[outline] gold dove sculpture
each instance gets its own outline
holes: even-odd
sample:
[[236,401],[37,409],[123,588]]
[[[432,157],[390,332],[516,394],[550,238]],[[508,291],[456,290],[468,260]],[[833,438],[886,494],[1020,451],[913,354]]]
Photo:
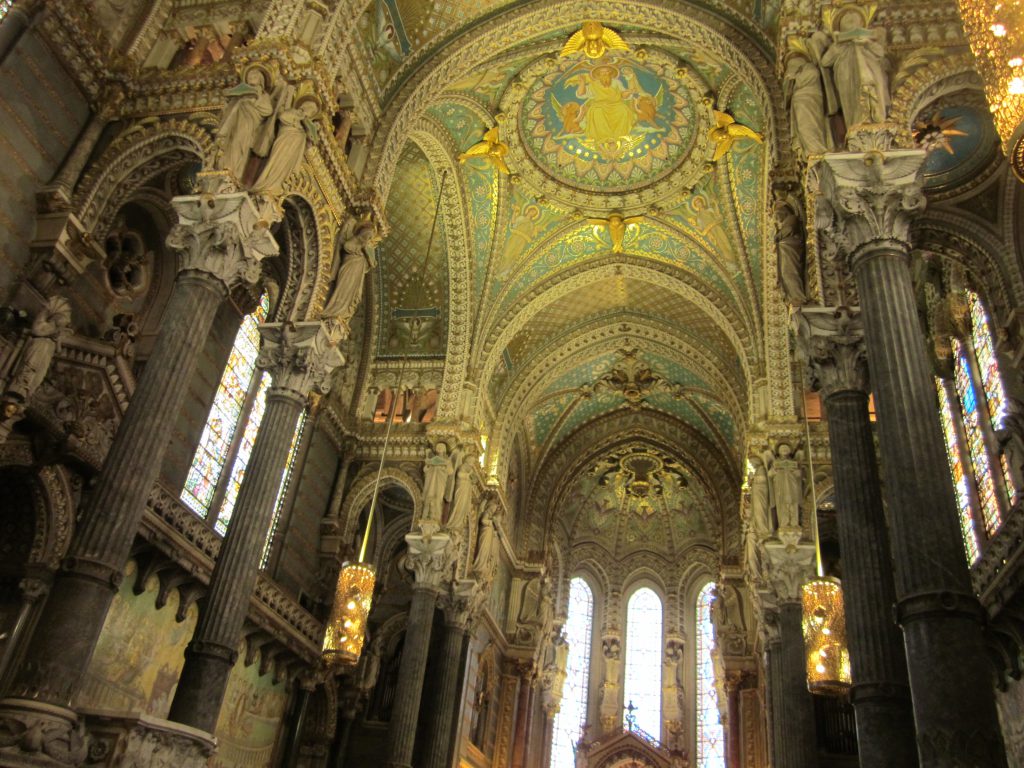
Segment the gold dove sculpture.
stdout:
[[629,51],[629,47],[618,33],[603,26],[600,22],[588,21],[583,24],[581,29],[572,35],[563,47],[560,56],[564,57],[572,55],[581,51],[590,59],[599,59],[609,50]]
[[508,146],[501,141],[499,135],[499,126],[496,125],[484,133],[482,141],[472,146],[458,156],[459,163],[463,163],[468,159],[480,159],[489,161],[499,172],[509,175],[509,169],[504,159],[509,150]]
[[612,253],[624,253],[623,248],[624,240],[628,225],[637,224],[645,218],[641,215],[625,217],[617,213],[611,213],[607,219],[588,219],[588,223],[607,229],[612,243]]
[[750,139],[759,143],[763,143],[763,137],[752,129],[737,122],[731,115],[713,109],[716,124],[709,132],[709,138],[716,144],[712,162],[716,162],[732,149],[735,142],[740,139]]

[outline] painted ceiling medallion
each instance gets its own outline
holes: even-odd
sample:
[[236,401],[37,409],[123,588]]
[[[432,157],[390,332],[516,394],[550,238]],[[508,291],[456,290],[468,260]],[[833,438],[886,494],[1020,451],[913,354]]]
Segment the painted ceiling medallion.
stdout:
[[542,59],[524,69],[519,79],[523,86],[508,91],[501,107],[504,114],[517,116],[518,131],[506,132],[510,146],[510,165],[533,187],[568,206],[603,211],[637,211],[692,183],[700,176],[709,157],[711,114],[700,87],[674,57],[658,50],[632,52],[609,50],[597,59],[588,55]]

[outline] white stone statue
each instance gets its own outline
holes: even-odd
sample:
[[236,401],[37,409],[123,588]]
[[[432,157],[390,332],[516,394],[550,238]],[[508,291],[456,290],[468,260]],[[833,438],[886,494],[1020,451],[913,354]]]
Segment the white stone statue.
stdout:
[[749,482],[750,504],[750,527],[754,534],[761,539],[766,537],[771,533],[770,510],[770,492],[765,460],[754,456],[751,460],[752,472]]
[[471,512],[474,488],[473,477],[473,456],[466,455],[460,462],[456,471],[454,485],[446,528],[456,534],[460,535],[464,533]]
[[792,528],[799,528],[800,522],[799,511],[803,496],[803,485],[802,468],[800,463],[801,451],[793,455],[792,447],[786,443],[779,443],[768,470],[769,489],[771,505],[775,508],[779,529]]
[[365,274],[373,267],[376,267],[375,246],[381,240],[376,226],[372,221],[364,220],[356,224],[351,234],[343,240],[341,257],[331,294],[326,303],[322,313],[323,317],[348,322],[354,314],[362,297]]
[[788,53],[784,75],[784,96],[789,110],[791,134],[794,145],[802,150],[804,157],[814,154],[823,154],[831,149],[831,136],[828,125],[823,76],[821,65],[822,47],[819,37],[810,37],[791,44],[792,50]]
[[230,100],[224,111],[217,135],[221,143],[221,166],[232,173],[240,181],[243,177],[251,150],[264,157],[267,148],[258,146],[258,135],[264,122],[273,112],[273,104],[268,91],[271,76],[260,67],[253,66],[245,73],[243,82],[224,92]]
[[29,333],[14,368],[6,393],[23,403],[28,401],[42,383],[63,339],[70,333],[71,307],[67,299],[56,295],[49,299],[33,320]]
[[831,68],[833,81],[847,129],[862,123],[879,123],[886,119],[890,101],[885,59],[884,30],[867,29],[863,8],[852,4],[840,9],[835,19],[831,44],[822,56],[822,66]]
[[996,430],[996,434],[1013,488],[1009,489],[1012,494],[1016,490],[1018,496],[1024,492],[1024,404],[1014,398],[1008,398],[1006,412],[1003,418],[1001,428]]
[[605,686],[619,686],[621,671],[621,641],[616,637],[610,636],[602,639],[602,645],[605,664]]
[[800,220],[792,205],[784,201],[780,201],[775,205],[776,223],[776,241],[778,265],[778,281],[788,304],[792,306],[801,306],[807,302],[805,283],[806,268],[804,235]]
[[305,97],[293,106],[280,111],[277,118],[279,126],[276,137],[269,153],[267,161],[252,188],[258,192],[279,192],[286,179],[301,165],[308,139],[316,140],[317,128],[313,121],[319,110],[319,106],[315,98]]
[[500,542],[497,535],[495,518],[492,505],[488,505],[484,510],[481,516],[475,556],[472,570],[479,580],[485,583],[492,580],[497,565]]
[[446,497],[450,499],[453,484],[454,472],[454,466],[448,454],[447,444],[440,442],[435,445],[434,453],[425,460],[424,467],[423,508],[422,518],[436,523],[440,523],[443,511],[443,505]]

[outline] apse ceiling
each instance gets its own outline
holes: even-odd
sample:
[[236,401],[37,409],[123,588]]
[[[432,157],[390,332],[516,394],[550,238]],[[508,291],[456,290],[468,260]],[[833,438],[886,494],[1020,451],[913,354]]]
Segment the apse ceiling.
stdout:
[[[396,163],[386,207],[392,230],[380,247],[378,355],[450,355],[463,337],[476,404],[460,415],[490,437],[487,464],[493,481],[500,483],[518,435],[529,477],[561,446],[609,415],[659,414],[697,437],[723,467],[738,471],[752,382],[764,376],[764,283],[775,275],[763,259],[771,125],[766,87],[737,48],[693,42],[705,38],[691,29],[685,42],[664,30],[580,18],[508,35],[484,62],[458,71],[441,47],[432,66],[451,75],[428,96]],[[374,77],[393,91],[398,81],[414,82],[410,61],[438,36],[435,15],[450,12],[459,24],[497,4],[420,3],[381,0],[361,22]],[[399,316],[420,313],[431,330],[413,348]],[[682,473],[666,481],[658,510],[688,487]],[[426,252],[443,177],[446,215],[439,216],[433,248]],[[469,306],[467,323],[448,317],[462,293]]]

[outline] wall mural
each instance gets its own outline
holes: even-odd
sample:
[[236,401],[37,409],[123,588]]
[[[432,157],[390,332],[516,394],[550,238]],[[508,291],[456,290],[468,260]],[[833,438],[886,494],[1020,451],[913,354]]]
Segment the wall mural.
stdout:
[[[176,621],[180,598],[178,590],[171,590],[163,607],[158,610],[156,603],[159,590],[159,579],[154,575],[147,580],[142,594],[136,595],[133,590],[138,565],[131,560],[126,569],[125,576],[110,608],[98,643],[74,706],[109,711],[141,711],[159,718],[166,718],[184,661],[184,650],[192,636],[198,616],[197,607],[193,604],[187,609],[184,622]],[[163,642],[155,644],[150,641],[154,637],[161,637]]]
[[217,753],[210,761],[210,768],[255,768],[261,766],[270,766],[289,696],[283,682],[275,683],[270,673],[260,676],[260,663],[245,664],[244,649],[231,672],[215,733],[219,745]]

